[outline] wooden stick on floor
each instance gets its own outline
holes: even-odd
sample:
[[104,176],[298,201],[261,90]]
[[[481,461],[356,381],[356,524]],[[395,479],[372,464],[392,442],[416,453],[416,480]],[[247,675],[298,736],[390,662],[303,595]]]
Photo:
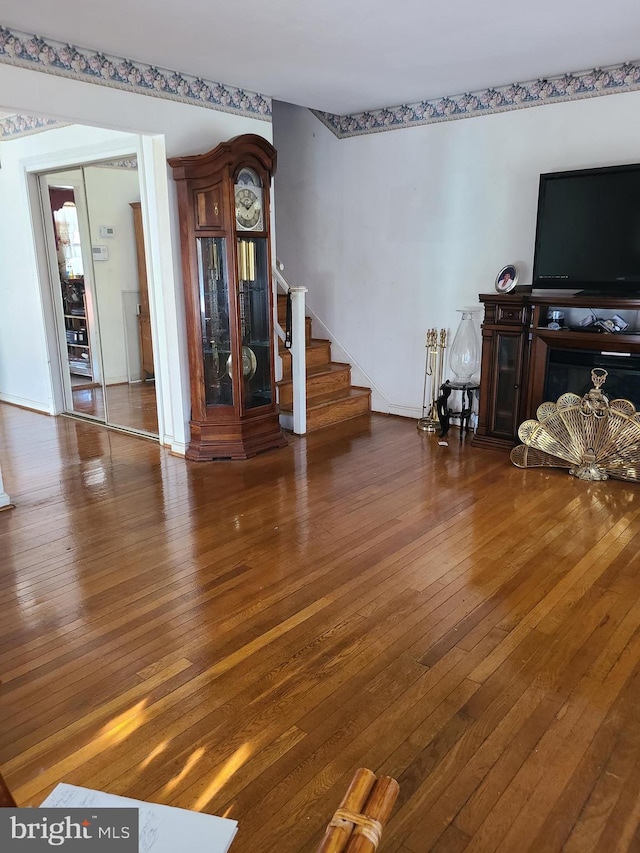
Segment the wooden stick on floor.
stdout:
[[375,834],[369,833],[369,824],[360,824],[356,825],[347,845],[345,853],[375,853],[383,827],[389,819],[399,792],[399,785],[395,779],[386,776],[378,778],[363,809],[363,815],[378,828],[377,839]]
[[[356,813],[360,813],[367,800],[376,780],[375,773],[365,768],[361,768],[355,773],[339,807],[340,810]],[[324,837],[316,853],[341,853],[345,849],[355,825],[347,820],[343,820],[337,825],[333,822],[328,826]]]
[[382,777],[377,780],[374,774],[369,770],[361,768],[356,772],[342,801],[326,831],[317,853],[373,853],[377,850],[383,826],[389,818],[399,791],[398,783],[389,777]]

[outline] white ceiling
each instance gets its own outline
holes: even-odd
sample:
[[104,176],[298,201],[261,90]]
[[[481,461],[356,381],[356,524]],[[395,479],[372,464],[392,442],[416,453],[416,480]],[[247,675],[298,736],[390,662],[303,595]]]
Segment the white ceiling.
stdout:
[[259,92],[280,100],[341,114],[417,101],[573,71],[580,71],[640,58],[640,4],[635,0],[612,0],[586,3],[582,0],[540,0],[523,4],[513,0],[458,0],[454,2],[427,0],[310,0],[188,0],[184,5],[172,0],[114,0],[101,4],[80,0],[4,0],[2,25]]

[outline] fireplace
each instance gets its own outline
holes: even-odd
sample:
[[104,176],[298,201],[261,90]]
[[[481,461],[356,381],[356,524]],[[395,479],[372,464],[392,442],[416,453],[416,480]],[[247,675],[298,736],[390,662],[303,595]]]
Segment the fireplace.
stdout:
[[548,350],[544,390],[544,400],[555,402],[560,395],[566,392],[572,392],[582,397],[592,387],[591,372],[594,367],[604,368],[609,373],[603,389],[610,400],[621,398],[630,400],[640,412],[640,355],[566,348],[549,348]]
[[[560,292],[533,293],[517,289],[509,293],[481,294],[480,300],[486,308],[481,337],[483,342],[478,427],[472,443],[477,446],[510,449],[518,442],[518,427],[526,420],[535,418],[538,407],[544,402],[555,402],[563,393],[570,392],[583,396],[591,387],[591,372],[594,367],[604,368],[609,373],[603,390],[610,399],[629,399],[640,413],[640,297],[608,297]],[[624,331],[606,333],[600,326],[617,315],[629,325]],[[565,325],[549,321],[555,312],[564,314]]]

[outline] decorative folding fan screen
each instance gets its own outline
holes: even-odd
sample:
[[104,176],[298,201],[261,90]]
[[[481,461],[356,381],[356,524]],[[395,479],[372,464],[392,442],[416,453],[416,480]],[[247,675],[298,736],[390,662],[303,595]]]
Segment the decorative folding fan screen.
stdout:
[[594,387],[582,397],[572,393],[563,394],[556,403],[548,402],[541,404],[536,413],[538,419],[525,421],[517,432],[523,444],[511,450],[511,460],[517,467],[557,467],[569,469],[569,473],[579,478],[589,480],[603,480],[609,477],[632,481],[640,481],[640,415],[629,400],[617,399],[610,402],[601,389],[607,377],[607,370],[596,368],[590,373]]

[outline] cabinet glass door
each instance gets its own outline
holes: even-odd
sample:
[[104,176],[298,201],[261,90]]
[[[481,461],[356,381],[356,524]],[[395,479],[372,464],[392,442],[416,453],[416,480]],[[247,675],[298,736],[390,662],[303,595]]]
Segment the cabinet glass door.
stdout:
[[250,238],[244,236],[238,239],[237,248],[238,278],[238,295],[242,344],[242,371],[244,386],[244,407],[248,409],[271,404],[272,400],[271,383],[271,348],[270,337],[268,256],[266,238]]
[[498,353],[497,364],[495,411],[493,427],[493,432],[502,433],[506,436],[512,436],[517,432],[518,420],[518,406],[519,396],[518,375],[521,359],[521,336],[517,334],[511,335],[498,333],[497,338]]
[[225,242],[224,238],[197,238],[197,244],[203,364],[206,406],[217,405],[233,406],[233,388],[231,376],[231,346],[228,277],[226,267]]

